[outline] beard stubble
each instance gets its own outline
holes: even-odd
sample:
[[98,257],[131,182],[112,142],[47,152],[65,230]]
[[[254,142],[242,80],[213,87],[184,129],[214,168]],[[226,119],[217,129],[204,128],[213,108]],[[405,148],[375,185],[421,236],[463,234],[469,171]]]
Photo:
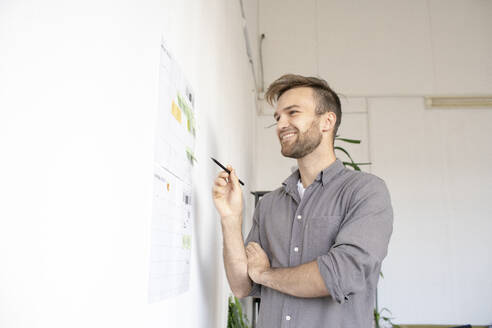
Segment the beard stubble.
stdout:
[[313,151],[318,147],[322,140],[322,135],[319,129],[319,118],[315,118],[312,123],[308,130],[301,134],[297,128],[295,128],[297,135],[297,140],[293,144],[289,144],[285,145],[281,143],[281,151],[282,155],[286,157],[298,159],[303,157],[307,155]]

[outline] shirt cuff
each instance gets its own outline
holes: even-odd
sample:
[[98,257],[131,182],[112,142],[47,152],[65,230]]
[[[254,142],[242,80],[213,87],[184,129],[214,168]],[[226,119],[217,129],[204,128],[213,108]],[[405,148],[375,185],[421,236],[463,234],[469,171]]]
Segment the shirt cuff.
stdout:
[[318,257],[317,262],[320,273],[324,281],[326,287],[332,297],[340,304],[345,303],[348,299],[348,295],[345,295],[340,285],[340,280],[337,274],[330,254],[326,254]]

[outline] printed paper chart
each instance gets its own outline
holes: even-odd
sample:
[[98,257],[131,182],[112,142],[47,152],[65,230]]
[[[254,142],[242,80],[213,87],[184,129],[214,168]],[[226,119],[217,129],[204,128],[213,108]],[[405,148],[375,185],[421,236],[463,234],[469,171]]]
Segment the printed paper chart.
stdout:
[[192,168],[195,160],[194,153],[196,130],[193,92],[166,46],[162,41],[161,48],[161,56],[159,90],[159,107],[156,131],[152,220],[151,253],[149,288],[149,302],[155,302],[178,294],[187,290],[189,286],[191,245],[192,241],[193,205],[192,192]]

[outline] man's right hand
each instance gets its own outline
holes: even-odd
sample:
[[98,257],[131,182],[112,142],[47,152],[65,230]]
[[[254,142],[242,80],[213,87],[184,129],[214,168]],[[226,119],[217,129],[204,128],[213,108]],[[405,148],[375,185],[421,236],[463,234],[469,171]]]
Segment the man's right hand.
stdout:
[[229,174],[225,171],[220,172],[214,182],[212,190],[213,199],[217,210],[222,218],[234,216],[235,217],[242,217],[243,202],[242,199],[242,191],[234,169],[229,165],[226,167],[232,172]]
[[252,282],[248,275],[248,261],[246,255],[242,233],[242,212],[243,208],[242,191],[237,177],[235,172],[230,165],[226,168],[231,172],[230,174],[224,171],[220,172],[214,182],[212,193],[214,203],[221,217],[221,223],[223,238],[223,254],[225,271],[230,286],[235,296],[241,298],[246,296],[250,293],[252,286]]

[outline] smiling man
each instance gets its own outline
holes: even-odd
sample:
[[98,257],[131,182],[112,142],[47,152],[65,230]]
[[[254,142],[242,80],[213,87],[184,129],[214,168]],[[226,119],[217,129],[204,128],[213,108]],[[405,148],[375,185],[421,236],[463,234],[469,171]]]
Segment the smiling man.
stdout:
[[262,298],[257,327],[314,327],[359,328],[372,327],[375,293],[382,261],[386,255],[392,230],[393,214],[389,193],[384,181],[374,175],[345,168],[334,152],[334,139],[341,120],[341,107],[339,98],[323,79],[289,74],[281,77],[271,84],[266,94],[267,101],[276,107],[274,117],[277,122],[277,132],[283,156],[297,159],[299,169],[290,175],[279,188],[265,195],[257,205],[253,219],[253,226],[244,244],[242,234],[242,192],[234,169],[230,166],[231,174],[221,171],[213,184],[213,199],[221,218],[224,246],[224,264],[228,280],[233,293],[240,298],[251,294]]

